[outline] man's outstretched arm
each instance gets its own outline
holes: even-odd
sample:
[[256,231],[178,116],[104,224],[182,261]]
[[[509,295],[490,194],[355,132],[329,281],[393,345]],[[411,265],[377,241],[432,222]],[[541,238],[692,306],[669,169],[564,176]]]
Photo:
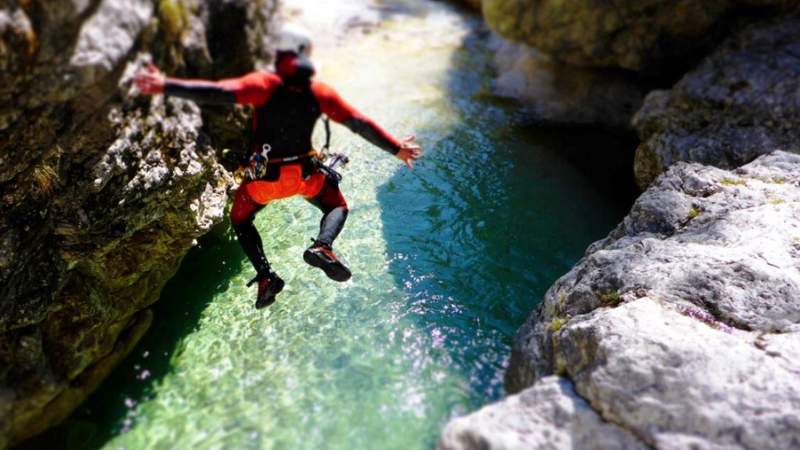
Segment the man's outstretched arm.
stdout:
[[314,82],[313,91],[319,102],[322,112],[333,120],[346,126],[369,142],[390,153],[405,162],[410,169],[413,165],[413,161],[419,158],[421,154],[421,148],[415,141],[415,136],[408,136],[402,140],[398,140],[371,119],[363,115],[341,98],[335,90],[321,82]]
[[145,69],[139,72],[134,79],[137,88],[146,95],[163,94],[179,97],[206,104],[260,104],[266,101],[273,87],[268,77],[261,73],[252,73],[242,77],[218,81],[171,78],[167,77],[152,64]]
[[214,82],[206,80],[194,80],[166,78],[163,93],[169,96],[175,96],[205,104],[232,104],[237,103],[237,99],[235,91],[231,89],[227,89]]

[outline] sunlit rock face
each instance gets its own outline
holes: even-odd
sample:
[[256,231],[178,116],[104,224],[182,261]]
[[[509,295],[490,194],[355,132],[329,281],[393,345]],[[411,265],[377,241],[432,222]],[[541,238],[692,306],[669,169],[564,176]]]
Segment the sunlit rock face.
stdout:
[[650,93],[643,107],[635,116],[634,123],[642,142],[637,151],[635,169],[638,184],[644,188],[669,166],[679,161],[693,161],[725,168],[737,167],[774,148],[800,153],[800,38],[800,19],[785,19],[752,26],[729,39],[696,68],[687,74],[670,90],[661,90]]
[[234,75],[251,69],[266,58],[274,4],[270,1],[79,0],[51,2],[34,0],[23,2],[6,2],[0,11],[0,307],[0,448],[31,436],[63,419],[80,403],[145,332],[151,318],[147,306],[154,302],[193,241],[222,219],[231,177],[217,161],[219,142],[232,143],[225,135],[208,135],[204,126],[215,114],[203,115],[193,103],[172,99],[132,96],[131,76],[150,60],[172,73],[189,76],[217,77]]
[[710,0],[706,1],[682,0],[632,0],[616,2],[597,0],[563,1],[533,0],[482,0],[482,8],[487,21],[501,35],[536,48],[567,64],[588,67],[618,67],[630,70],[656,72],[663,69],[669,69],[669,65],[686,61],[688,57],[703,51],[719,25],[724,25],[725,20],[741,11],[761,11],[793,5],[792,0]]
[[635,438],[631,433],[605,421],[588,403],[575,392],[573,384],[563,377],[547,376],[532,387],[498,402],[485,407],[477,412],[450,422],[443,431],[437,450],[502,449],[561,449],[644,450],[648,447]]
[[[638,200],[624,221],[606,238],[590,246],[584,258],[549,289],[541,305],[517,333],[505,384],[510,393],[522,392],[475,414],[479,424],[471,416],[451,425],[443,435],[442,448],[538,448],[524,443],[548,431],[557,438],[540,448],[582,448],[638,448],[629,438],[654,448],[784,449],[797,447],[800,427],[800,385],[796,382],[800,367],[800,155],[776,151],[734,171],[678,162],[652,184]],[[618,436],[619,445],[608,445],[609,432],[588,425],[597,443],[577,432],[568,439],[563,432],[588,415],[565,387],[547,395],[565,407],[559,409],[541,399],[543,391],[553,391],[553,373],[570,380],[575,392],[606,422],[631,433]],[[533,419],[515,427],[513,409]]]

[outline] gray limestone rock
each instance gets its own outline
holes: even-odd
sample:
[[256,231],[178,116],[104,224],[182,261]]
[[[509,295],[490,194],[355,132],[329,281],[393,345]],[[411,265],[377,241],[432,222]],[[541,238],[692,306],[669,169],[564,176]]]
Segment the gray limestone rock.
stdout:
[[442,432],[437,449],[442,450],[469,450],[492,449],[515,450],[548,449],[586,449],[631,450],[648,448],[630,433],[604,421],[575,391],[571,382],[562,377],[550,376],[542,379],[532,387],[462,418],[451,421]]
[[105,0],[98,7],[97,11],[83,24],[77,37],[74,49],[69,61],[71,67],[82,75],[81,85],[85,86],[94,83],[100,77],[109,73],[119,66],[133,48],[135,41],[153,15],[153,3],[149,0],[132,0],[124,2],[120,2],[113,0]]
[[670,91],[656,91],[648,95],[644,105],[633,120],[642,143],[637,150],[635,168],[637,181],[643,189],[669,166],[679,161],[692,161],[724,168],[733,168],[747,163],[763,153],[775,149],[800,153],[800,46],[800,19],[785,19],[752,26],[728,40],[696,68],[687,74]]
[[[615,308],[603,308],[573,319],[554,336],[556,369],[574,380],[577,392],[591,404],[605,419],[628,429],[654,447],[665,449],[702,448],[715,449],[788,449],[800,446],[800,385],[796,382],[800,367],[797,353],[772,354],[758,347],[759,333],[743,332],[697,318],[690,309],[665,301],[654,295],[623,303]],[[800,332],[790,332],[793,341],[800,338]]]

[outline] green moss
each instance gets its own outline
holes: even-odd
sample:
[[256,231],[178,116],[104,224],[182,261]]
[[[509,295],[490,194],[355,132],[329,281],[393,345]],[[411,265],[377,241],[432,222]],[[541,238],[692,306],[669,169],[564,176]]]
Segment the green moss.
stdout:
[[745,181],[741,179],[737,178],[731,178],[725,177],[720,180],[720,184],[730,186],[740,186],[745,185]]
[[167,38],[172,41],[176,41],[180,39],[188,26],[188,21],[187,12],[182,0],[159,0],[158,6],[159,14],[162,24],[162,28]]
[[566,304],[567,295],[563,292],[559,294],[557,303],[555,304],[554,311],[555,309],[555,314],[559,315],[563,315],[564,313],[564,308]]
[[785,200],[779,197],[773,197],[768,200],[769,203],[773,205],[779,205],[785,203]]
[[618,289],[613,291],[608,291],[604,293],[599,295],[600,301],[602,306],[612,307],[616,306],[620,303],[621,299],[621,295]]
[[692,220],[699,216],[700,215],[702,211],[696,207],[692,207],[687,214],[687,221]]
[[563,317],[556,317],[551,320],[550,328],[553,333],[557,332],[567,323],[568,319],[569,318]]

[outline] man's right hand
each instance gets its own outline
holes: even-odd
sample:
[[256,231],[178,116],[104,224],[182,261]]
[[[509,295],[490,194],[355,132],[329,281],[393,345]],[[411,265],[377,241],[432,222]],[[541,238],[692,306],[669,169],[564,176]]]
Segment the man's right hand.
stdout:
[[148,95],[162,94],[164,90],[166,79],[165,75],[154,65],[151,62],[146,68],[139,71],[134,78],[134,83],[141,93]]

